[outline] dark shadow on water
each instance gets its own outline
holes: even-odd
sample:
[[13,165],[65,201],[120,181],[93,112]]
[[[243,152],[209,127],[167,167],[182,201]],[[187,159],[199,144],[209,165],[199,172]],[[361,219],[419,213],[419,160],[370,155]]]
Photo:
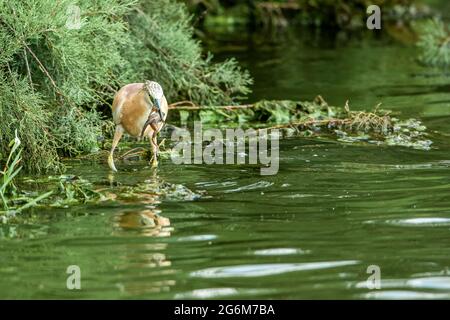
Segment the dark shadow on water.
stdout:
[[427,103],[429,104],[450,104],[450,100],[434,100],[436,101],[431,101]]
[[414,85],[400,85],[380,86],[374,87],[375,92],[384,92],[378,96],[391,96],[395,97],[402,96],[416,96],[432,94],[439,93],[450,93],[450,85],[434,85],[436,86],[428,85],[421,85],[418,84]]

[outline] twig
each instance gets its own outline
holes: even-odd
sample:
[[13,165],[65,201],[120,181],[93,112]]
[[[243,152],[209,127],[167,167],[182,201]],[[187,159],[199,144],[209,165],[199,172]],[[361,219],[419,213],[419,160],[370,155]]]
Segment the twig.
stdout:
[[33,84],[31,74],[30,68],[27,56],[27,51],[26,53],[25,47],[23,50],[25,62],[27,70],[27,73],[30,85],[33,90]]
[[193,107],[198,107],[194,102],[187,100],[183,100],[185,101],[181,101],[174,103],[173,103],[169,105],[169,109],[173,109],[179,106],[182,106],[189,105]]
[[243,109],[252,108],[256,106],[255,104],[240,105],[230,106],[198,106],[192,103],[192,105],[190,106],[179,106],[179,102],[169,105],[169,109],[180,110],[192,111],[197,110],[230,110]]
[[[124,153],[123,155],[119,156],[119,159],[123,159],[127,157],[128,156],[132,156],[140,154],[145,152],[146,150],[144,148],[140,147],[136,147],[136,148],[131,149]],[[137,150],[141,149],[140,150],[140,151]]]
[[57,86],[55,82],[45,67],[34,53],[27,44],[23,40],[23,44],[25,47],[30,53],[34,59],[35,59],[39,66],[39,67],[43,73],[44,72],[47,77],[48,77],[56,91],[56,93],[62,96],[63,95]]
[[[56,91],[59,95],[63,96],[63,95],[60,91],[55,82],[45,67],[34,53],[26,43],[25,40],[21,41],[25,48],[29,51],[32,56],[36,61],[38,63],[39,67],[45,74],[50,80]],[[3,21],[2,22],[14,33],[16,32],[13,27]],[[12,11],[14,16],[16,15],[16,11],[12,6]],[[26,62],[29,72],[28,62],[25,53]]]
[[277,129],[290,128],[288,127],[294,128],[302,126],[310,126],[317,125],[324,126],[330,124],[330,123],[342,125],[350,124],[352,123],[352,119],[343,119],[331,118],[333,119],[319,120],[310,120],[294,122],[287,123],[269,127],[261,128],[257,129],[259,130],[268,129]]

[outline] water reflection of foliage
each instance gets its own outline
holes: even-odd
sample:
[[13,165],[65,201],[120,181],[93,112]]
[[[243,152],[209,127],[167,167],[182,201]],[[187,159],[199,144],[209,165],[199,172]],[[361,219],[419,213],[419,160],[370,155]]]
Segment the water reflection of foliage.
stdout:
[[[169,183],[163,180],[154,172],[154,176],[142,182],[132,185],[118,185],[112,180],[103,183],[109,183],[108,187],[101,186],[101,182],[94,183],[82,177],[74,175],[70,175],[52,176],[34,179],[30,178],[21,181],[20,189],[16,190],[16,199],[26,198],[30,200],[32,196],[42,193],[42,189],[46,191],[45,198],[39,198],[39,203],[33,202],[32,204],[41,208],[65,208],[80,205],[108,203],[108,202],[125,204],[137,202],[148,205],[153,209],[164,199],[172,200],[189,201],[198,199],[201,195],[194,192],[182,185]],[[15,214],[22,210],[10,210],[2,213],[3,223],[18,221],[28,218]],[[164,223],[164,221],[160,219],[155,222]]]
[[397,23],[405,21],[409,21],[430,15],[430,9],[425,5],[413,0],[393,0],[389,1],[375,0],[369,3],[364,0],[339,0],[335,1],[323,0],[280,0],[276,1],[256,0],[241,1],[229,0],[186,0],[191,10],[198,18],[198,25],[211,26],[237,24],[246,24],[274,28],[284,27],[290,24],[298,22],[304,25],[335,27],[339,29],[361,27],[365,25],[367,5],[378,5],[383,7],[383,21],[393,21]]

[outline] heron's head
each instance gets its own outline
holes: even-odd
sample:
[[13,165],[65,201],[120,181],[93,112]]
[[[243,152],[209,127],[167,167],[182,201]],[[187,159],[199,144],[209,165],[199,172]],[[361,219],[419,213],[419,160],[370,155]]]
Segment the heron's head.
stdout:
[[160,110],[162,99],[164,95],[162,87],[157,82],[146,80],[145,82],[145,86],[150,96],[153,101],[152,101],[158,110]]

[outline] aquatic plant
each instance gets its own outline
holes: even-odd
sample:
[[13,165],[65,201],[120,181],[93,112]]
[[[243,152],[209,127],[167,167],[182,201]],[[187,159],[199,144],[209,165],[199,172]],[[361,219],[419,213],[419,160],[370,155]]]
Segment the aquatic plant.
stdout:
[[176,103],[170,106],[174,115],[174,119],[183,122],[199,120],[204,124],[231,125],[263,125],[269,123],[284,123],[292,121],[304,119],[308,117],[313,117],[317,119],[333,116],[336,112],[336,108],[327,105],[307,101],[303,102],[287,100],[262,100],[252,104],[223,106],[198,106],[189,102],[182,104]]
[[11,151],[6,161],[4,169],[0,172],[2,180],[0,187],[0,199],[2,202],[4,210],[9,210],[8,204],[7,195],[13,193],[16,188],[13,182],[14,177],[19,173],[22,168],[18,166],[20,162],[21,158],[21,154],[22,150],[19,149],[20,143],[20,139],[16,138],[10,143]]
[[22,158],[21,159],[22,150],[20,146],[21,142],[17,135],[17,131],[16,130],[14,140],[11,141],[9,145],[11,149],[5,165],[2,171],[0,171],[0,201],[4,210],[0,210],[0,214],[5,213],[17,213],[35,205],[42,200],[50,196],[52,192],[47,192],[34,198],[24,197],[17,189],[14,183],[14,180],[23,167],[20,165]]
[[225,127],[236,126],[275,129],[281,129],[288,135],[296,134],[303,135],[325,135],[332,133],[336,135],[340,141],[348,142],[365,141],[373,143],[403,146],[424,149],[429,149],[432,142],[427,137],[426,128],[416,119],[400,120],[392,116],[390,111],[380,109],[380,104],[374,107],[373,111],[356,111],[350,110],[348,100],[344,107],[330,106],[321,96],[317,96],[313,101],[270,101],[264,100],[253,104],[233,106],[201,107],[192,104],[182,105],[176,104],[172,106],[172,114],[178,115],[179,124],[187,125],[188,121],[199,120],[206,126]]
[[[194,192],[182,185],[169,183],[156,176],[155,177],[133,185],[124,185],[107,181],[91,181],[76,175],[58,175],[52,176],[40,177],[36,179],[28,178],[22,181],[21,190],[17,190],[15,195],[16,199],[22,201],[28,197],[39,192],[45,191],[44,196],[40,196],[36,198],[39,201],[34,201],[31,205],[38,205],[42,207],[66,208],[78,205],[89,204],[96,204],[101,202],[110,201],[127,202],[131,200],[149,204],[157,204],[162,199],[186,201],[192,201],[199,198],[201,194]],[[28,203],[19,208],[15,207],[14,212],[21,211],[30,207]]]

